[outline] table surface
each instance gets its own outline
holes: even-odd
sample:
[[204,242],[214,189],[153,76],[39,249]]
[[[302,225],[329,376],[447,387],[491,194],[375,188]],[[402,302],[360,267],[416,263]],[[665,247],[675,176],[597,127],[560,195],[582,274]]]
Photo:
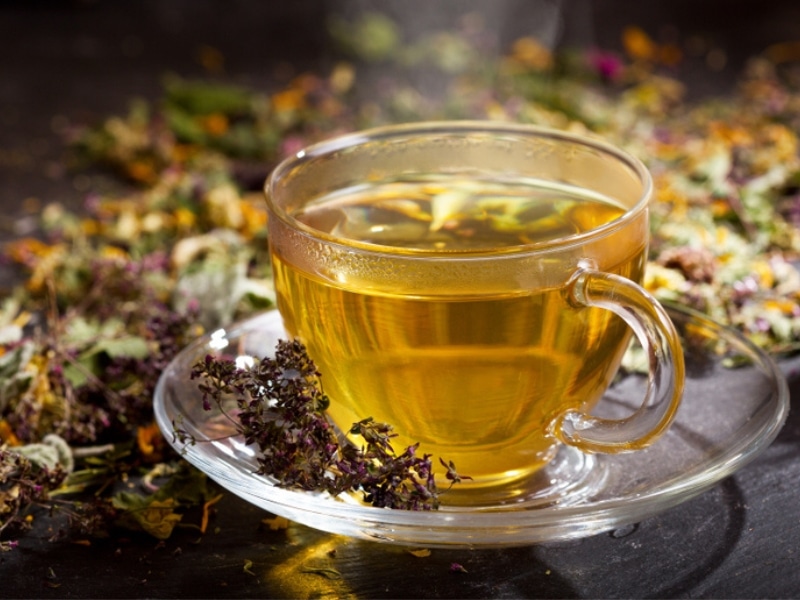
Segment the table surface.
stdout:
[[[630,528],[579,540],[499,550],[432,550],[429,556],[416,556],[407,549],[345,539],[295,525],[273,531],[263,522],[266,513],[227,493],[218,505],[212,532],[201,537],[181,530],[164,543],[135,535],[74,543],[49,541],[61,524],[60,519],[43,517],[15,551],[0,554],[0,597],[344,597],[790,597],[800,595],[800,412],[793,411],[775,442],[754,461],[707,492]],[[59,143],[53,131],[60,118],[80,122],[124,111],[132,97],[158,98],[161,78],[168,71],[189,77],[203,74],[196,54],[203,44],[219,49],[225,58],[226,77],[242,84],[265,87],[281,64],[301,70],[328,60],[323,16],[330,10],[364,10],[375,3],[296,0],[290,3],[173,0],[126,3],[66,0],[4,3],[0,8],[0,173],[1,239],[12,235],[24,201],[29,198],[79,204],[86,182],[58,167]],[[748,54],[774,41],[800,38],[800,11],[789,2],[638,2],[632,1],[563,2],[563,36],[586,36],[592,44],[615,45],[623,25],[635,23],[711,34],[727,52],[730,69],[735,69]],[[509,36],[524,32],[540,2],[505,1],[494,3],[496,23]],[[724,71],[698,77],[699,93],[723,93],[731,81]],[[411,12],[433,14],[424,1],[410,1]],[[441,2],[451,13],[480,3]],[[800,378],[789,375],[792,397],[800,401]],[[398,11],[402,3],[389,1],[382,6]],[[515,16],[504,19],[499,6]]]

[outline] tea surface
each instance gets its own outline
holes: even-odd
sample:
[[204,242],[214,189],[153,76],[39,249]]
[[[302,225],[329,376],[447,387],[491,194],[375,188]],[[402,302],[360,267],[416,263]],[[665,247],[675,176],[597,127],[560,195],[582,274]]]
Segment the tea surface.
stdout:
[[520,182],[480,181],[457,179],[439,180],[431,176],[430,181],[396,181],[349,190],[315,201],[293,216],[312,228],[338,237],[367,243],[397,247],[436,250],[477,250],[533,244],[566,237],[592,230],[623,215],[625,209],[603,198],[571,193],[569,188],[544,187]]

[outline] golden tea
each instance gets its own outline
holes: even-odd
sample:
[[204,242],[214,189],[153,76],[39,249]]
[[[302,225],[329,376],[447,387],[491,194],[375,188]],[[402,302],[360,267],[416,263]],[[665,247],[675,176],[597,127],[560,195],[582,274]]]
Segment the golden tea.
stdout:
[[[567,295],[568,273],[575,268],[571,256],[581,256],[580,236],[620,217],[627,209],[609,198],[576,187],[538,180],[418,175],[356,185],[300,204],[290,215],[303,228],[332,241],[324,250],[306,248],[303,235],[272,244],[273,266],[279,307],[287,331],[305,343],[322,373],[323,386],[331,398],[330,413],[340,428],[367,417],[392,424],[398,434],[395,450],[420,441],[420,450],[454,462],[459,472],[474,478],[475,487],[523,477],[552,458],[556,441],[549,430],[556,416],[569,408],[590,410],[614,376],[631,330],[609,310],[573,306]],[[611,257],[601,268],[638,282],[643,274],[646,245],[646,218],[643,226],[629,227],[592,242],[591,255]],[[576,251],[546,253],[526,263],[516,258],[519,249],[546,243],[563,248],[575,243]],[[357,252],[373,248],[405,258],[401,261],[359,262]]]

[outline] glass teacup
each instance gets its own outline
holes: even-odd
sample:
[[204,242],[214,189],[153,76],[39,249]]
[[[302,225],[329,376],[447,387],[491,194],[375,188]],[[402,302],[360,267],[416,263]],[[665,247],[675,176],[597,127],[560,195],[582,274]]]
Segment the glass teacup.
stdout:
[[[493,122],[443,122],[391,126],[339,137],[305,149],[277,166],[266,183],[270,246],[278,305],[287,332],[304,342],[322,374],[323,386],[331,399],[330,414],[343,431],[367,416],[394,426],[397,449],[419,442],[419,450],[454,463],[459,472],[473,478],[462,485],[455,502],[471,502],[560,492],[591,470],[591,463],[562,460],[552,467],[560,449],[575,447],[584,453],[632,451],[648,446],[668,427],[678,407],[683,387],[683,358],[677,334],[662,307],[641,286],[649,236],[647,207],[652,183],[646,168],[636,159],[603,142],[552,130]],[[649,358],[648,387],[641,407],[622,419],[602,419],[590,413],[616,374],[633,331]]]

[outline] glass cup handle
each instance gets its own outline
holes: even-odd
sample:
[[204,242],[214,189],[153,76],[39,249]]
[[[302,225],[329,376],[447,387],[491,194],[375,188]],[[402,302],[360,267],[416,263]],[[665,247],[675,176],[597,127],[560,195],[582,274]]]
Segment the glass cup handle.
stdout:
[[577,306],[595,306],[609,310],[622,318],[634,331],[649,360],[648,385],[642,405],[631,416],[618,420],[599,418],[577,410],[564,411],[553,424],[553,431],[560,441],[588,452],[615,453],[640,449],[650,444],[669,426],[675,415],[682,395],[684,382],[684,364],[682,348],[675,328],[663,307],[639,285],[621,276],[581,267],[573,277],[569,287],[570,300]]

